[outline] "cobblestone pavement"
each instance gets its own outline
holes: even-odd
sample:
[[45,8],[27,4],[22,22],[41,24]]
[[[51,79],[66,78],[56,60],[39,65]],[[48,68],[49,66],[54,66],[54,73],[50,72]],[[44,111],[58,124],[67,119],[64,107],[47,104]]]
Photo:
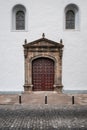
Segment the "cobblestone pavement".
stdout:
[[0,130],[87,130],[87,106],[82,107],[84,106],[72,105],[74,106],[69,105],[65,106],[51,105],[0,105]]

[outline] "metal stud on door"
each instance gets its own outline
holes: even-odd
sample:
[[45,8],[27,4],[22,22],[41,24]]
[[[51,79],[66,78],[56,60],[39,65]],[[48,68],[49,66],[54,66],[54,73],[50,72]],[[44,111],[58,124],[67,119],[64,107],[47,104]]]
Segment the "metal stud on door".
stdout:
[[32,64],[32,71],[33,85],[33,90],[36,91],[49,91],[53,90],[54,78],[54,61],[48,58],[37,58],[39,59],[35,59]]

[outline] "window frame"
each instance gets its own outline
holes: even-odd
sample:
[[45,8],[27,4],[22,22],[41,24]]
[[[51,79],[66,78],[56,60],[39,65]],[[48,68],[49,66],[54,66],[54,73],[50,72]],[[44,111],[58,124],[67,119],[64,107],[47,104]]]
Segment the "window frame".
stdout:
[[[27,13],[26,9],[24,5],[18,4],[19,5],[15,5],[12,9],[12,31],[21,32],[27,31],[28,28],[27,23]],[[23,11],[25,15],[25,29],[21,29],[17,30],[16,27],[16,13],[19,11]]]
[[[64,12],[64,30],[68,30],[71,31],[69,30],[73,31],[72,30],[76,31],[77,29],[77,32],[80,28],[80,24],[79,15],[79,9],[77,5],[75,4],[70,4],[66,6]],[[75,13],[75,28],[73,29],[67,29],[66,26],[66,15],[67,11],[68,11],[71,10]]]

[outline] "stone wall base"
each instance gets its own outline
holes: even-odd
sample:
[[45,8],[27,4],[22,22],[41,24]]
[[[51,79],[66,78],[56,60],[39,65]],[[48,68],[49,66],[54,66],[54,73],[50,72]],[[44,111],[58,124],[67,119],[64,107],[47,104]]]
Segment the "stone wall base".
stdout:
[[[24,93],[29,93],[33,91],[33,85],[24,85]],[[63,86],[61,85],[54,85],[54,91],[59,92],[57,93],[62,93],[62,90]]]
[[54,90],[55,91],[59,93],[63,93],[62,92],[63,85],[55,85]]
[[33,85],[24,85],[24,93],[32,92],[32,89]]

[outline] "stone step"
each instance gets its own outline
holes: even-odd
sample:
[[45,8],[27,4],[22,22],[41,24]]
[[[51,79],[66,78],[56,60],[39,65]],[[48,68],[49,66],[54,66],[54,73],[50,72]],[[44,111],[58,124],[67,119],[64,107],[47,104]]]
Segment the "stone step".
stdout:
[[[33,105],[38,104],[45,104],[45,96],[47,96],[47,104],[56,105],[54,104],[63,105],[71,105],[72,103],[72,95],[70,94],[59,94],[56,92],[31,92],[33,93],[29,93],[25,94],[25,93],[21,95],[21,100],[22,104],[30,104],[28,105],[35,104]],[[19,104],[19,95],[15,94],[10,94],[12,95],[8,94],[1,94],[0,97],[0,104]],[[87,105],[87,94],[74,94],[75,104],[83,105]]]

